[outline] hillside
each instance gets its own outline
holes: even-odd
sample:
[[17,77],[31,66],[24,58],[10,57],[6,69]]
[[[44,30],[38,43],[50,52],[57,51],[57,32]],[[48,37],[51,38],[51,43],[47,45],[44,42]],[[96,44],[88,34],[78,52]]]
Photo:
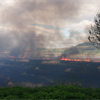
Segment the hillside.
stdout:
[[94,47],[92,43],[88,42],[87,42],[80,44],[76,46],[80,53],[81,54],[87,54],[96,55],[100,55],[100,50]]
[[63,54],[61,55],[64,55],[66,57],[80,57],[78,58],[83,57],[85,57],[83,56],[88,57],[92,57],[96,56],[96,57],[100,55],[100,50],[99,50],[93,46],[93,44],[89,42],[85,42],[85,43],[78,44],[77,46],[71,47],[67,49],[65,49]]

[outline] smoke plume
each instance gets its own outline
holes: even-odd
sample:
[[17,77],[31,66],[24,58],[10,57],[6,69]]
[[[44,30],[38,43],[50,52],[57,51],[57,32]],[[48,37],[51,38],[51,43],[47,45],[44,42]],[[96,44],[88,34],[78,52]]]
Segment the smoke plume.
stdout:
[[30,25],[36,23],[36,24],[51,25],[52,25],[56,27],[63,27],[66,19],[67,22],[71,21],[71,22],[77,17],[80,10],[80,2],[78,2],[78,0],[37,0],[22,0],[20,1],[16,1],[12,4],[14,5],[3,7],[0,11],[0,27],[1,25],[0,32],[0,51],[2,51],[5,49],[10,49],[10,55],[17,57],[21,56],[21,57],[23,56],[31,58],[37,56],[36,52],[37,48],[56,47],[59,45],[66,45],[66,41],[61,33],[61,30],[52,30],[52,32],[48,29],[49,30],[44,30],[39,27],[39,26],[37,27]]

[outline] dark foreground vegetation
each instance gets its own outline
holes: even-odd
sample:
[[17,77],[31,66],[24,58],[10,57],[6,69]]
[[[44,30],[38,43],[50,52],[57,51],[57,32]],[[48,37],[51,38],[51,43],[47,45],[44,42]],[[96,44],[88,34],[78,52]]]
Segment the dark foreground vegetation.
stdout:
[[96,88],[88,88],[90,87],[84,88],[79,86],[73,85],[59,85],[61,84],[57,85],[47,86],[41,87],[37,87],[33,88],[27,87],[22,87],[18,86],[12,87],[6,87],[0,88],[0,99],[15,99],[13,100],[17,99],[15,100],[20,99],[29,99],[27,100],[32,99],[48,99],[52,100],[53,99],[58,99],[56,100],[61,99],[59,100],[64,99],[100,99],[100,89]]

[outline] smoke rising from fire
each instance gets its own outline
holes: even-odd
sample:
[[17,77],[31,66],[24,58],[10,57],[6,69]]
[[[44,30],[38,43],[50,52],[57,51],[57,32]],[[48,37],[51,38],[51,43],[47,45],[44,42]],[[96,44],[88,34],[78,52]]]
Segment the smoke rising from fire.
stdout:
[[[37,28],[31,25],[32,24],[36,23],[39,24],[48,25],[52,25],[58,27],[63,27],[65,23],[65,19],[68,22],[73,22],[75,18],[77,18],[79,12],[81,7],[81,3],[77,0],[37,0],[23,0],[21,1],[17,1],[11,6],[3,7],[0,11],[0,22],[2,27],[0,29],[1,30],[0,35],[0,50],[7,49],[11,49],[10,55],[17,57],[19,56],[23,56],[31,58],[37,56],[36,52],[37,48],[56,47],[59,45],[66,45],[66,43],[70,45],[69,39],[64,39],[63,35],[61,34],[61,30],[52,30],[52,32],[48,31],[50,30],[45,31],[40,29],[40,27],[37,27]],[[27,54],[26,52],[27,50]]]

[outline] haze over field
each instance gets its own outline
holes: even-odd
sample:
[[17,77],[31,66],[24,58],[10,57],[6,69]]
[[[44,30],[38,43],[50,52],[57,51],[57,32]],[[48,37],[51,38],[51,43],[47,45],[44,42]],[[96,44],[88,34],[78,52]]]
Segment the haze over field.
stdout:
[[[94,24],[94,17],[100,9],[100,1],[98,0],[20,0],[0,0],[0,52],[4,52],[4,50],[10,50],[10,54],[11,56],[20,57],[18,56],[24,57],[28,57],[30,58],[38,56],[35,52],[38,48],[67,48],[81,43],[88,42],[87,38],[89,34],[88,31],[90,27],[90,26]],[[28,53],[27,54],[24,52],[28,51]]]

